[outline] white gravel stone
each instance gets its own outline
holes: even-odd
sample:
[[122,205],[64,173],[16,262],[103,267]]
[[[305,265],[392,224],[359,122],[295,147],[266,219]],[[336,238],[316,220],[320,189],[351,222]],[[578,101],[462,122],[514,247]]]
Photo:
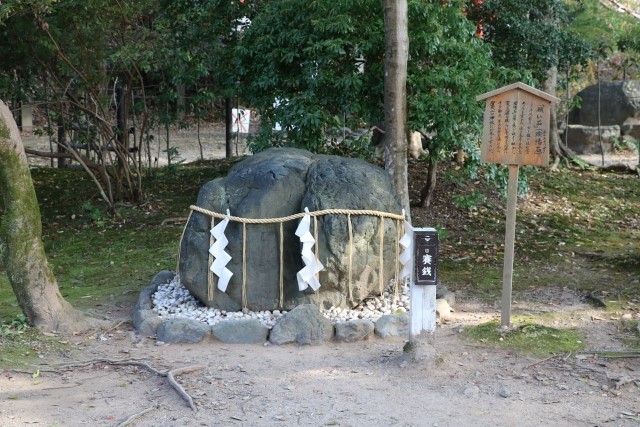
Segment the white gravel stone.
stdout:
[[[279,310],[254,312],[246,308],[238,312],[229,312],[205,306],[189,293],[189,291],[180,284],[178,275],[171,282],[158,286],[157,290],[152,297],[153,309],[162,319],[178,318],[192,318],[206,323],[211,326],[223,321],[234,319],[256,319],[267,328],[272,328],[280,317],[288,312]],[[366,318],[374,322],[378,320],[381,316],[390,314],[396,311],[409,311],[409,286],[401,286],[400,295],[395,295],[394,292],[384,291],[384,297],[376,297],[368,299],[352,309],[344,309],[340,307],[334,307],[320,311],[325,317],[334,322],[341,322],[356,319]]]

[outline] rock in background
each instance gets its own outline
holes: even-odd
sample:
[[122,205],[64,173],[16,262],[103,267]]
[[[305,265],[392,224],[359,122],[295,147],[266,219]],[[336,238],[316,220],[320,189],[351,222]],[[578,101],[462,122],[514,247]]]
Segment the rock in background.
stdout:
[[[626,80],[624,81],[600,82],[600,90],[597,84],[592,85],[579,92],[575,97],[580,99],[581,106],[572,110],[569,115],[569,122],[568,133],[562,137],[571,149],[579,154],[600,153],[600,146],[598,132],[598,114],[600,118],[600,125],[605,151],[611,151],[613,147],[613,140],[621,138],[640,138],[640,80]],[[598,107],[598,99],[600,99],[600,104]]]
[[[252,156],[234,166],[226,177],[209,182],[201,188],[196,205],[202,208],[221,213],[229,209],[232,215],[247,218],[278,218],[301,212],[307,207],[312,211],[331,208],[344,209],[368,209],[399,214],[402,208],[395,198],[391,178],[382,169],[361,160],[314,154],[304,150],[284,148],[274,148]],[[303,267],[300,255],[300,242],[295,233],[299,220],[284,223],[284,284],[285,308],[289,309],[303,303],[312,303],[322,306],[352,307],[379,290],[379,238],[380,220],[376,217],[352,216],[353,244],[351,300],[349,297],[349,237],[347,215],[331,215],[318,218],[319,257],[327,269],[320,274],[321,287],[317,293],[299,291],[295,274]],[[218,290],[215,275],[213,298],[208,300],[208,252],[210,241],[211,218],[195,211],[186,227],[180,250],[180,278],[185,287],[205,305],[229,311],[242,309],[242,223],[230,222],[225,233],[229,241],[226,251],[233,257],[227,267],[234,273],[225,294]],[[246,249],[247,263],[247,303],[250,310],[270,310],[279,308],[280,253],[279,224],[247,225]],[[396,221],[387,219],[384,223],[385,230],[383,279],[386,286],[395,273]]]
[[616,125],[606,126],[601,126],[599,131],[597,127],[577,125],[569,125],[565,131],[568,138],[568,145],[576,154],[600,154],[600,135],[601,137],[605,153],[613,151],[613,141],[620,137],[620,127]]

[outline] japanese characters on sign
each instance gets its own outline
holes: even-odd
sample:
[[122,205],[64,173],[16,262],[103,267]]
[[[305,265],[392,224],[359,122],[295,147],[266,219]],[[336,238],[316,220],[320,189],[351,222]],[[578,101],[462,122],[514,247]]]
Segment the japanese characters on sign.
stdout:
[[481,161],[490,163],[547,166],[549,159],[549,133],[551,101],[555,98],[521,83],[517,83],[481,96],[478,99],[486,99],[483,136],[481,150]]
[[414,233],[414,285],[436,285],[437,281],[438,247],[438,235],[436,230],[416,230]]

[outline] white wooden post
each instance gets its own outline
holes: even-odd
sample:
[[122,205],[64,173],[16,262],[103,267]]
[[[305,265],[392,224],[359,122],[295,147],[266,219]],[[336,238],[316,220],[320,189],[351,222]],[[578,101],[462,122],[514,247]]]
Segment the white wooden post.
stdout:
[[435,235],[437,240],[437,231],[433,228],[415,228],[413,240],[412,265],[410,280],[410,322],[409,341],[414,342],[418,337],[425,338],[429,341],[434,341],[436,326],[436,288],[435,283],[437,279],[437,253],[433,253],[433,275],[433,284],[415,284],[421,280],[418,280],[418,269],[421,263],[415,258],[420,255],[420,246],[416,240],[424,238],[425,232],[429,232],[429,235]]

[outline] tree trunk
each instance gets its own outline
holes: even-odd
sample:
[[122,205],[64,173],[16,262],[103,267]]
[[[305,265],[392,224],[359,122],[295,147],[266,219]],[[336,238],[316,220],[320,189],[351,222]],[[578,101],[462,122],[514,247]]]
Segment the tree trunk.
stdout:
[[228,97],[224,98],[225,106],[225,157],[228,159],[233,156],[232,149],[232,120],[233,122],[232,113],[232,99]]
[[596,62],[596,66],[597,86],[598,90],[597,101],[597,122],[599,143],[602,163],[602,167],[606,166],[605,165],[604,148],[602,137],[601,122],[601,82],[599,72],[599,62]]
[[[60,114],[57,120],[57,152],[61,154],[65,153],[67,151],[64,147],[65,142],[66,138],[65,129],[65,125],[62,114]],[[70,163],[68,158],[58,157],[58,161],[57,166],[58,168],[62,168],[66,167]]]
[[385,34],[384,87],[384,101],[385,133],[383,139],[385,168],[392,176],[398,197],[408,217],[410,218],[408,184],[407,155],[407,138],[405,129],[407,108],[406,97],[406,87],[408,52],[409,43],[408,34],[408,17],[407,0],[383,0]]
[[437,174],[437,167],[438,161],[435,159],[429,161],[427,177],[427,181],[424,186],[421,190],[420,195],[420,200],[417,206],[422,207],[429,207],[433,198],[433,195],[435,191]]
[[[550,125],[549,136],[550,152],[554,159],[554,163],[551,167],[551,171],[556,171],[563,159],[568,164],[574,161],[575,154],[568,146],[568,138],[569,130],[568,117],[569,111],[567,106],[567,114],[565,118],[565,140],[564,144],[560,144],[560,140],[557,127],[557,113],[556,106],[552,104],[550,108]],[[548,72],[546,81],[542,89],[551,95],[555,96],[557,83],[557,67],[552,67]],[[567,94],[569,90],[569,85],[567,85]],[[566,82],[569,82],[568,77]]]
[[56,280],[49,266],[41,239],[41,222],[39,208],[24,149],[16,124],[8,108],[0,100],[0,191],[4,211],[0,224],[0,264],[6,269],[9,280],[21,309],[31,325],[46,331],[73,332],[89,327],[88,320],[72,307],[60,294]]
[[[557,111],[556,107],[553,103],[550,107],[550,120],[549,137],[550,151],[555,160],[554,168],[555,169],[563,156],[560,146],[559,141],[557,122]],[[544,84],[543,89],[546,93],[555,96],[557,83],[557,67],[553,66],[547,72],[547,79]]]

